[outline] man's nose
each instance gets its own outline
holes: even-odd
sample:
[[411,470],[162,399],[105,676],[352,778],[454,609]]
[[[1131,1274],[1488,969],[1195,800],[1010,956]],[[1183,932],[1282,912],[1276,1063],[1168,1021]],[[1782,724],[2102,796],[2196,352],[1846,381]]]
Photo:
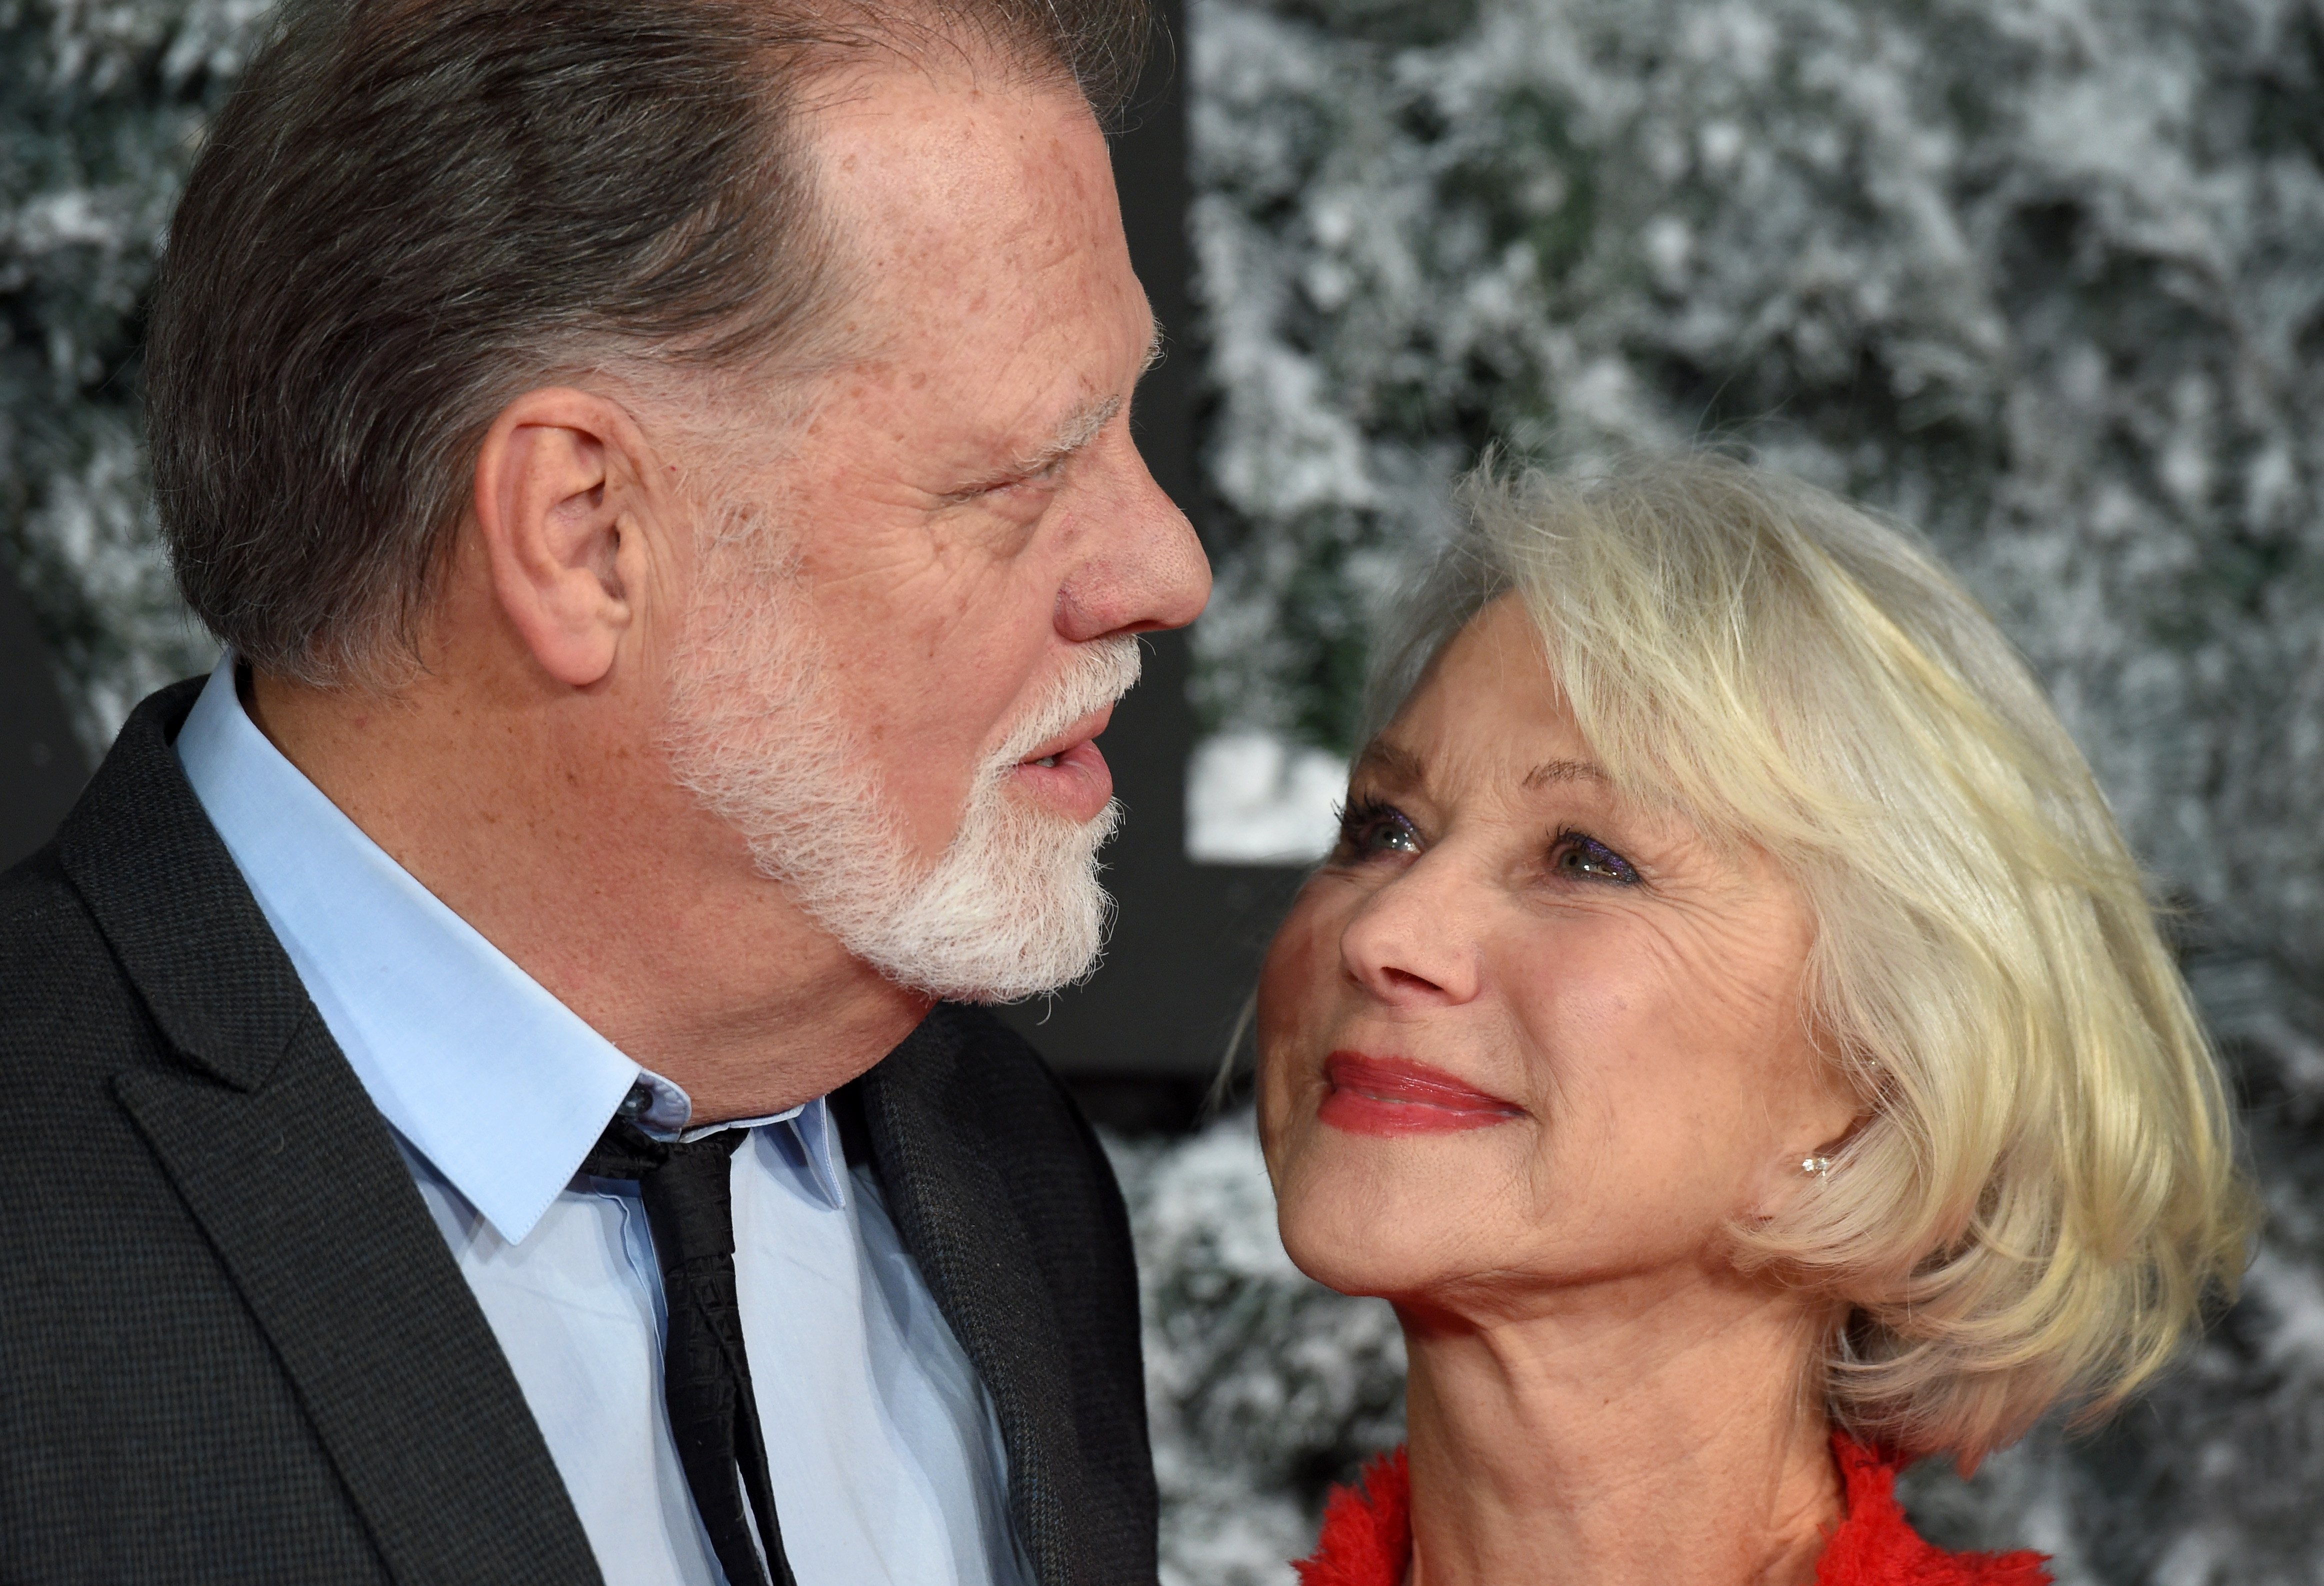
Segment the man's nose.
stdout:
[[1077,642],[1117,633],[1183,627],[1200,614],[1209,597],[1213,577],[1206,556],[1187,518],[1159,487],[1126,432],[1102,441],[1105,451],[1089,497],[1076,508],[1084,517],[1085,557],[1059,590],[1056,623],[1061,636]]

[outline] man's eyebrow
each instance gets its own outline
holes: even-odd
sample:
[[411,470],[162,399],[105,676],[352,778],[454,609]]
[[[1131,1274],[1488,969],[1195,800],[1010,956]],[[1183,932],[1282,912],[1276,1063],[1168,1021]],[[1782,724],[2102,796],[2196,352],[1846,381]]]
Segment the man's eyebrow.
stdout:
[[1592,761],[1565,759],[1545,761],[1534,767],[1524,778],[1522,785],[1529,790],[1561,782],[1581,779],[1610,784],[1611,779],[1603,769]]
[[[1116,394],[1084,403],[1068,415],[1047,441],[1014,459],[1008,467],[1011,477],[1028,477],[1041,474],[1089,445],[1120,413],[1127,398]],[[1158,319],[1154,322],[1140,368],[1141,374],[1157,364],[1166,352],[1163,333]]]
[[1119,394],[1084,403],[1070,413],[1046,441],[1031,450],[1016,456],[1006,466],[1004,477],[1012,480],[1028,478],[1042,474],[1089,445],[1120,411],[1125,400]]

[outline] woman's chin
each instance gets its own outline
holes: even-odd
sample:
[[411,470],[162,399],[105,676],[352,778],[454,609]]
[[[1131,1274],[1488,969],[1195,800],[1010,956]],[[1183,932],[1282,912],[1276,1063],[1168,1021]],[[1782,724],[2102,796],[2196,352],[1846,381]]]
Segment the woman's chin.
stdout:
[[1344,1228],[1313,1228],[1286,1218],[1282,1222],[1283,1243],[1293,1262],[1304,1274],[1327,1288],[1346,1296],[1394,1299],[1426,1287],[1441,1275],[1432,1270],[1425,1249],[1408,1249],[1401,1239],[1353,1239]]
[[1278,1223],[1285,1249],[1299,1269],[1316,1281],[1342,1294],[1397,1298],[1462,1278],[1462,1253],[1472,1247],[1480,1227],[1498,1223],[1493,1209],[1478,1203],[1478,1190],[1499,1176],[1479,1174],[1472,1161],[1456,1186],[1446,1175],[1454,1163],[1399,1160],[1408,1153],[1431,1157],[1469,1155],[1425,1148],[1439,1142],[1382,1145],[1370,1139],[1340,1137],[1327,1124],[1277,1169]]

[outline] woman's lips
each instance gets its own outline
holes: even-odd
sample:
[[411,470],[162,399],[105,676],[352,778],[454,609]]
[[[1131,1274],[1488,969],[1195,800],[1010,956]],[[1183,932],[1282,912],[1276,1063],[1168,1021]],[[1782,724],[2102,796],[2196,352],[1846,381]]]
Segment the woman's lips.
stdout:
[[1330,1087],[1319,1109],[1320,1120],[1348,1132],[1380,1137],[1453,1132],[1490,1127],[1525,1115],[1522,1108],[1469,1085],[1443,1071],[1406,1059],[1376,1057],[1352,1051],[1335,1051],[1326,1059],[1326,1075]]

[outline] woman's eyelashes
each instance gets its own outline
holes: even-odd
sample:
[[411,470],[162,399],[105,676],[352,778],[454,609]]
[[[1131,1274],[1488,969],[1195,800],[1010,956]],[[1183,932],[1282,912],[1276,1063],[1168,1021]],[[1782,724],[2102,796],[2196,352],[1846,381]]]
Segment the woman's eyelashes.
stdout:
[[1569,827],[1560,832],[1552,843],[1546,858],[1551,873],[1558,877],[1628,886],[1640,883],[1638,872],[1624,857],[1597,839]]
[[1419,833],[1408,817],[1390,805],[1371,798],[1351,798],[1340,812],[1340,850],[1350,860],[1358,862],[1385,853],[1413,853],[1420,849]]
[[[1357,863],[1386,855],[1418,853],[1425,844],[1416,824],[1396,807],[1370,797],[1352,797],[1340,813],[1339,855],[1343,862]],[[1548,872],[1556,879],[1625,886],[1638,885],[1642,880],[1637,869],[1626,858],[1601,841],[1570,826],[1555,833],[1545,855]]]

